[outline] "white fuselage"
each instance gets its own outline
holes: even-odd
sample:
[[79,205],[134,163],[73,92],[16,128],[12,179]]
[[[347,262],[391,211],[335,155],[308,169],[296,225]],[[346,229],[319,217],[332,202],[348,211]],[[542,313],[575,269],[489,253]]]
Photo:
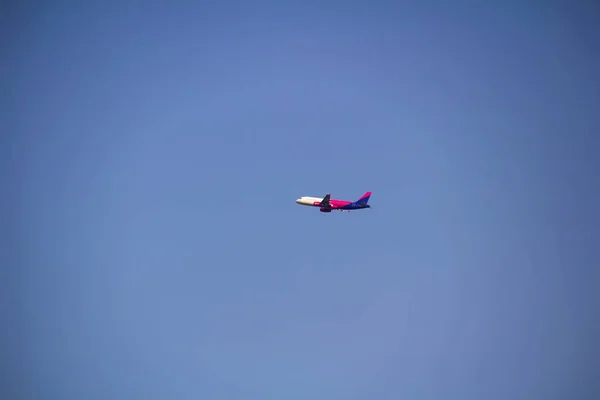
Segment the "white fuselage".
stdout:
[[314,202],[319,203],[324,199],[322,198],[321,198],[305,196],[297,199],[296,202],[297,203],[301,205],[312,206],[316,203]]

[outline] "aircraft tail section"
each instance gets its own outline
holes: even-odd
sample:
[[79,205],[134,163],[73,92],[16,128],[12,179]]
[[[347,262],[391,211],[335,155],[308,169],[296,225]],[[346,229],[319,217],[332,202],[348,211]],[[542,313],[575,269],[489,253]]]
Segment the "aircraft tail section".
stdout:
[[372,193],[370,192],[366,192],[360,199],[355,202],[355,205],[360,206],[366,206],[369,200]]

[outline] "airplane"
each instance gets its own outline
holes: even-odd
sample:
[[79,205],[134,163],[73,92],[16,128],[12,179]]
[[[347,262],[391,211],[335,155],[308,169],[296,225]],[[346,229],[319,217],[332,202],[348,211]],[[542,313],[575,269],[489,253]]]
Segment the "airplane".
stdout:
[[371,206],[367,204],[371,195],[371,192],[366,192],[361,198],[354,202],[343,200],[336,200],[332,199],[329,193],[324,198],[310,197],[309,196],[299,197],[296,201],[297,204],[306,206],[319,207],[321,212],[330,212],[333,210],[345,211],[365,209],[366,208],[371,208]]

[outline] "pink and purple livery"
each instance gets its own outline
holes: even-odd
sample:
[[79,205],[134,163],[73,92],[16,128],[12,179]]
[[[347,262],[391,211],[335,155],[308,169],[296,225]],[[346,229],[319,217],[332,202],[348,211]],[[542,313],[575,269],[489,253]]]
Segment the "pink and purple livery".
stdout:
[[367,204],[371,195],[371,192],[366,192],[361,198],[354,202],[343,200],[339,200],[331,199],[328,193],[324,198],[320,198],[304,196],[297,199],[295,203],[302,205],[315,207],[319,207],[321,212],[331,212],[332,210],[347,211],[371,208],[371,206]]

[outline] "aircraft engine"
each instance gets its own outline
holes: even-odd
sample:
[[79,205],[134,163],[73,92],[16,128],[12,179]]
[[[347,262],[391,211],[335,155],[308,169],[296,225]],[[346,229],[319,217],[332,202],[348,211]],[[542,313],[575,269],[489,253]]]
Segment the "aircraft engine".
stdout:
[[325,208],[324,207],[320,208],[320,211],[323,212],[331,212],[331,209],[329,208]]

